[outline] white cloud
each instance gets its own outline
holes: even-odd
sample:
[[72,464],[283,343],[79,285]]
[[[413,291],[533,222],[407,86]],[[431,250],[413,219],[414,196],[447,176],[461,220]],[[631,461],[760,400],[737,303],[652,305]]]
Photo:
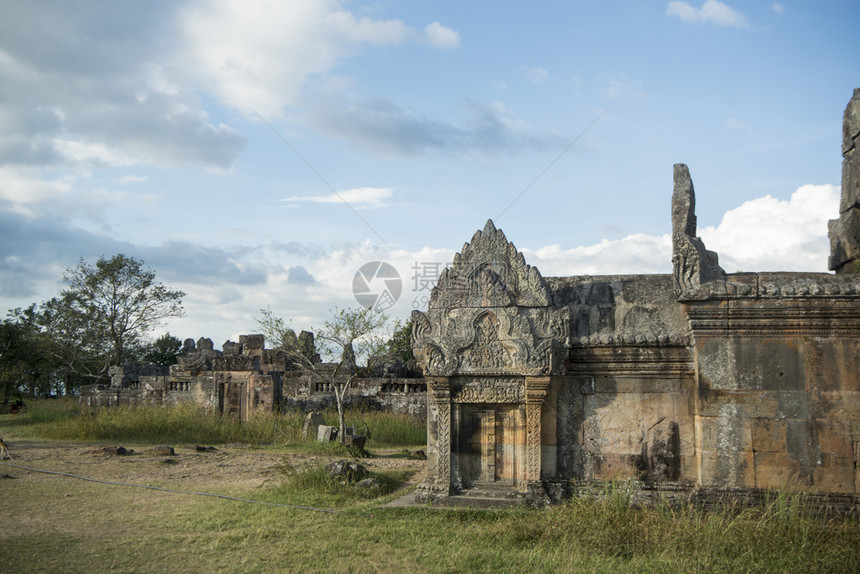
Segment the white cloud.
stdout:
[[709,23],[720,26],[744,28],[749,27],[749,22],[742,13],[717,0],[706,0],[699,9],[683,1],[673,1],[668,4],[666,15],[680,18],[682,21],[701,24]]
[[131,166],[136,163],[129,155],[122,150],[100,143],[94,143],[58,138],[53,139],[55,149],[70,163],[93,163],[106,166],[115,167]]
[[423,35],[416,29],[398,20],[376,20],[365,17],[358,18],[333,0],[296,0],[280,2],[218,0],[213,2],[200,2],[182,12],[180,22],[184,44],[178,64],[182,71],[209,88],[219,100],[229,106],[247,113],[257,112],[266,117],[279,117],[285,107],[293,104],[309,77],[325,75],[343,59],[356,55],[363,46],[393,45],[409,41],[425,42],[440,49],[459,46],[459,34],[435,21],[427,26]]
[[[699,233],[708,249],[719,253],[721,266],[728,272],[745,271],[799,271],[826,272],[829,249],[826,222],[838,213],[840,189],[833,185],[805,185],[798,188],[787,201],[767,196],[748,201],[725,213],[719,225],[699,229]],[[669,235],[655,236],[635,234],[619,240],[605,240],[593,245],[564,249],[557,245],[523,250],[529,263],[537,266],[545,276],[563,276],[577,274],[671,273],[671,239]]]
[[537,266],[544,276],[554,276],[612,274],[671,273],[671,239],[669,235],[653,236],[642,234],[634,234],[619,240],[604,240],[596,244],[568,249],[563,249],[558,245],[550,245],[533,250],[523,249],[529,264]]
[[526,70],[526,76],[528,80],[534,83],[540,83],[548,79],[550,75],[548,71],[541,67],[534,67]]
[[772,6],[773,11],[777,13],[781,13],[785,10],[783,5],[778,3],[773,3]]
[[744,271],[826,271],[829,252],[829,243],[827,235],[827,221],[838,214],[840,189],[833,185],[805,185],[798,188],[787,202],[768,196],[748,201],[736,208],[725,213],[719,225],[700,229],[699,233],[708,249],[719,252],[721,265],[727,272]]
[[348,203],[349,205],[373,208],[386,206],[385,200],[391,197],[393,193],[392,189],[386,188],[361,187],[335,193],[325,196],[294,196],[281,200],[284,202],[299,202],[303,201],[321,203]]
[[610,99],[647,97],[647,95],[642,89],[642,82],[631,78],[623,73],[617,73],[613,74],[603,74],[602,79],[607,85],[607,95]]
[[123,184],[130,184],[146,182],[149,178],[149,176],[136,176],[128,175],[121,177],[118,181],[118,183]]
[[436,20],[424,28],[424,33],[427,40],[430,45],[438,48],[447,49],[460,48],[460,36],[458,32],[441,24]]
[[181,87],[163,66],[153,63],[172,60],[171,42],[154,40],[152,36],[163,33],[162,25],[169,14],[163,5],[143,3],[129,11],[113,3],[102,3],[98,10],[81,10],[73,3],[46,5],[22,2],[7,5],[0,27],[0,164],[60,168],[116,167],[144,162],[171,166],[196,164],[228,170],[244,144],[243,137],[227,126],[211,124],[194,92]]
[[12,166],[0,166],[0,198],[8,203],[6,210],[30,217],[34,215],[32,209],[33,205],[45,202],[56,201],[62,197],[67,195],[72,191],[73,176],[66,176],[52,180],[43,180],[31,169]]

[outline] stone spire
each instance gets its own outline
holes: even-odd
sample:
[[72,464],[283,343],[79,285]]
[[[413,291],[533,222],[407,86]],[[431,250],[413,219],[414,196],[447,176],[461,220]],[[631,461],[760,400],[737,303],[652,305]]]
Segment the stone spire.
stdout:
[[842,187],[839,219],[829,221],[828,226],[831,248],[831,254],[829,260],[829,268],[839,274],[860,274],[860,150],[860,88],[856,88],[845,110],[843,122],[843,151]]
[[684,164],[674,164],[674,188],[672,200],[673,248],[673,265],[675,293],[678,300],[688,300],[707,297],[709,291],[699,289],[705,284],[715,281],[724,281],[725,273],[719,264],[717,253],[706,249],[702,240],[696,236],[697,226],[695,211],[695,193],[688,167]]

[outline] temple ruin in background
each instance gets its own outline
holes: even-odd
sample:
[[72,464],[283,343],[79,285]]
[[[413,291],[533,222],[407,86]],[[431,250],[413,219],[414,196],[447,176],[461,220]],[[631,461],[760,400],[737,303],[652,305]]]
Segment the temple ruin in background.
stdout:
[[[215,350],[211,339],[201,338],[196,342],[186,338],[177,364],[170,367],[127,365],[115,366],[110,369],[111,385],[89,385],[82,388],[80,401],[82,405],[93,408],[123,405],[194,405],[210,412],[222,413],[244,420],[255,414],[291,409],[306,411],[320,410],[336,405],[330,383],[297,367],[286,352],[264,348],[264,335],[240,335],[238,343],[226,341],[221,351]],[[396,363],[386,365],[355,379],[345,401],[347,405],[408,415],[423,420],[426,412],[426,387],[420,371]],[[336,364],[322,363],[315,349],[312,333],[304,331],[298,336],[301,345],[320,367],[334,371]]]

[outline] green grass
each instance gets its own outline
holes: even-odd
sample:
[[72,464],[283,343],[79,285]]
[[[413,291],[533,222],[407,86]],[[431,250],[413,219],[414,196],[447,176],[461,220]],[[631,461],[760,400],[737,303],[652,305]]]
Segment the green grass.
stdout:
[[412,475],[412,471],[389,471],[370,473],[366,476],[376,478],[380,485],[371,488],[359,486],[358,480],[348,481],[333,477],[324,466],[313,466],[298,468],[285,464],[280,468],[284,478],[280,484],[264,492],[265,500],[296,505],[326,508],[341,508],[353,506],[357,503],[385,497],[400,489]]
[[30,484],[22,479],[4,482],[4,524],[28,523],[47,513],[41,533],[21,537],[12,527],[0,539],[0,548],[5,564],[26,565],[25,571],[174,571],[180,563],[183,572],[233,571],[403,572],[860,572],[860,524],[856,518],[827,518],[811,515],[802,507],[792,510],[792,502],[759,510],[702,512],[688,508],[640,508],[614,501],[579,500],[541,511],[523,510],[487,511],[383,508],[354,493],[340,491],[316,471],[300,472],[286,483],[231,495],[302,505],[307,503],[310,491],[340,503],[340,514],[328,514],[161,493],[146,493],[66,480]]
[[[171,407],[149,406],[103,408],[95,410],[82,409],[74,399],[32,400],[24,413],[15,417],[9,425],[25,435],[58,440],[97,441],[123,441],[139,443],[185,443],[224,444],[228,443],[294,445],[305,444],[314,448],[323,448],[315,440],[305,441],[300,437],[305,415],[295,412],[258,414],[243,422],[227,417],[205,412],[192,406],[177,406]],[[426,425],[406,416],[349,410],[346,415],[347,425],[355,427],[356,432],[368,434],[368,448],[375,447],[417,446],[426,444]],[[336,425],[337,412],[327,411],[323,416],[328,424]]]
[[[776,492],[762,508],[725,507],[707,511],[685,506],[634,506],[633,493],[624,483],[608,485],[601,499],[578,498],[544,510],[455,510],[381,507],[410,476],[406,471],[378,472],[381,488],[369,490],[331,478],[321,465],[292,467],[284,463],[281,476],[255,489],[220,487],[217,492],[243,498],[338,510],[338,515],[103,485],[65,478],[37,476],[8,469],[17,478],[0,480],[4,528],[0,534],[0,571],[56,572],[175,571],[181,565],[182,572],[255,571],[360,572],[860,572],[860,518],[836,517],[820,514],[799,494]],[[3,416],[3,430],[66,439],[116,440],[121,435],[130,442],[262,443],[300,441],[301,415],[273,415],[245,424],[184,409],[106,409],[91,416],[69,403],[47,401],[33,404],[25,415]],[[371,413],[351,413],[350,423],[359,427],[364,420],[373,432],[395,442],[402,431],[391,431]],[[300,448],[321,448],[339,455],[338,445],[315,445],[294,443]]]

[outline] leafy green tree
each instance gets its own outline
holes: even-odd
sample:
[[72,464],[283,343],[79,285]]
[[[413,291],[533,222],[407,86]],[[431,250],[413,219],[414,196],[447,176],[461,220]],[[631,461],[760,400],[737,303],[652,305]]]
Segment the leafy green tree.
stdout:
[[388,352],[387,342],[380,334],[388,319],[384,313],[366,308],[352,309],[334,309],[332,319],[324,322],[323,327],[315,330],[315,338],[318,349],[323,356],[336,359],[334,366],[316,361],[303,347],[284,319],[274,316],[270,309],[261,309],[263,316],[256,321],[272,341],[280,341],[281,348],[286,351],[293,363],[315,378],[324,381],[333,390],[337,408],[341,442],[345,442],[344,401],[355,379],[359,374],[358,363],[363,361],[368,371],[383,361]]
[[148,364],[166,366],[175,365],[178,361],[177,357],[182,349],[182,341],[168,332],[155,340],[143,347],[142,362]]
[[62,381],[66,394],[72,394],[83,384],[96,382],[104,379],[111,364],[110,346],[102,324],[90,319],[91,315],[74,294],[69,292],[62,293],[41,305],[37,319],[45,337],[43,352],[50,357],[56,376]]
[[165,319],[184,315],[181,303],[184,292],[171,289],[156,280],[153,270],[143,268],[142,261],[118,253],[108,260],[101,256],[93,267],[82,259],[76,267],[67,269],[63,277],[68,286],[60,296],[69,298],[70,307],[79,318],[85,317],[89,324],[85,330],[97,341],[109,344],[108,364],[121,364],[127,359],[127,350],[141,343],[143,336]]
[[412,321],[411,318],[404,322],[398,319],[394,323],[392,336],[388,343],[388,350],[391,355],[400,359],[404,365],[415,358],[413,353],[411,341],[412,331]]
[[36,320],[37,314],[35,304],[25,309],[16,309],[8,313],[8,317],[0,324],[0,390],[2,388],[3,404],[7,404],[11,395],[22,391],[34,393],[49,391],[52,381],[52,364],[46,350],[46,338],[39,328]]

